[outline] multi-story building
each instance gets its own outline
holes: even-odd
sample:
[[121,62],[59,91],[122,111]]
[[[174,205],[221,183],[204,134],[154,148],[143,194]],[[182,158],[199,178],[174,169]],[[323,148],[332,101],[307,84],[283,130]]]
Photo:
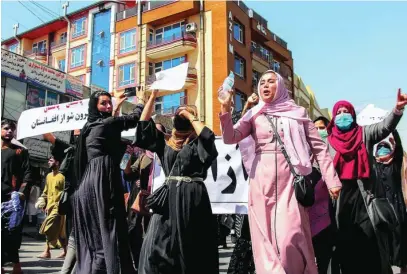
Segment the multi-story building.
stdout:
[[171,114],[180,104],[191,104],[197,106],[201,121],[220,134],[218,114],[220,107],[217,98],[217,90],[231,70],[235,75],[235,111],[241,110],[246,99],[255,89],[260,75],[266,70],[271,68],[277,71],[285,78],[287,87],[294,97],[293,60],[285,42],[267,28],[267,21],[240,1],[198,1],[168,0],[141,2],[139,5],[132,1],[102,1],[18,35],[2,42],[3,47],[16,51],[63,70],[74,76],[80,77],[86,85],[95,85],[110,91],[121,92],[127,87],[146,86],[154,73],[173,67],[185,62],[189,63],[188,75],[184,86],[181,90],[173,92],[162,92],[156,102],[156,113]]
[[297,104],[307,109],[309,117],[313,120],[321,116],[331,119],[331,114],[327,108],[320,108],[317,101],[314,93],[310,87],[305,85],[301,77],[296,74],[294,76],[294,88],[296,96],[295,100]]

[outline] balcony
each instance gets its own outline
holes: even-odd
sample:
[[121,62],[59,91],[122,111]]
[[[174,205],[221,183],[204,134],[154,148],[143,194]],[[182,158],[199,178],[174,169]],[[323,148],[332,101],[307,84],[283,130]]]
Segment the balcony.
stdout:
[[[187,88],[195,86],[197,83],[197,77],[198,79],[197,70],[194,68],[188,68],[187,77],[185,83],[184,88]],[[146,77],[146,82],[147,86],[152,84],[155,80],[155,75],[151,75]]]
[[168,56],[172,55],[176,55],[188,52],[194,50],[197,46],[197,40],[195,36],[191,34],[182,33],[180,34],[175,34],[169,37],[165,37],[165,38],[150,42],[148,42],[147,49],[147,56],[151,59],[159,59]]
[[271,65],[273,58],[271,54],[272,53],[267,54],[258,47],[251,46],[251,50],[253,61],[253,68],[258,71],[262,73],[263,72],[271,67]]
[[48,50],[46,49],[35,49],[31,50],[25,50],[24,52],[24,56],[28,57],[28,58],[36,60],[45,61],[47,57],[48,53]]
[[53,42],[51,44],[51,51],[53,52],[58,51],[64,49],[65,49],[66,44],[66,40],[59,40],[61,41]]
[[[141,9],[143,13],[172,3],[177,1],[179,0],[167,0],[163,1],[150,1],[142,2]],[[125,19],[133,16],[137,16],[137,11],[138,9],[137,4],[136,6],[122,11],[118,12],[116,17],[116,21],[124,20]]]

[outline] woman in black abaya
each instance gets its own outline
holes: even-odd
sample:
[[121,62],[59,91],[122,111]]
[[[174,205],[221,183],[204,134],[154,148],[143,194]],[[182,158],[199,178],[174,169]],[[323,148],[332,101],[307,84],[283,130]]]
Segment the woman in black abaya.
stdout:
[[215,138],[214,133],[197,119],[195,110],[190,107],[180,107],[174,117],[174,128],[170,139],[166,141],[163,133],[156,129],[154,122],[150,119],[156,95],[154,90],[145,108],[136,132],[135,145],[156,153],[161,162],[167,180],[165,184],[150,196],[147,204],[154,212],[151,219],[141,252],[138,273],[144,274],[219,274],[219,268],[216,223],[213,217],[208,193],[204,183],[207,175],[207,171],[218,154],[215,145]]
[[[73,198],[74,222],[73,232],[75,236],[75,241],[77,256],[77,274],[110,273],[135,273],[132,263],[128,245],[126,215],[124,201],[124,192],[121,177],[120,162],[126,147],[121,142],[121,132],[136,126],[142,111],[142,106],[138,105],[132,114],[118,117],[112,117],[112,102],[110,93],[100,91],[91,95],[89,102],[88,121],[82,129],[78,141],[77,152],[75,158],[75,171],[80,184]],[[125,97],[117,104],[120,106]]]

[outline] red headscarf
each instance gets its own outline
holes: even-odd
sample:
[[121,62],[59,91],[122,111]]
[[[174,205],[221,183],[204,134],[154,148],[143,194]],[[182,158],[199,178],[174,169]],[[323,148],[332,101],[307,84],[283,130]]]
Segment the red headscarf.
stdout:
[[[339,178],[345,180],[351,180],[356,179],[369,178],[370,172],[367,150],[363,142],[363,130],[361,126],[357,125],[356,120],[356,115],[355,110],[352,104],[346,101],[338,101],[333,108],[333,118],[327,128],[329,134],[328,139],[330,145],[336,150],[336,154],[333,160],[334,165],[339,175]],[[346,132],[340,131],[335,124],[336,113],[340,107],[346,107],[354,120],[350,130]]]

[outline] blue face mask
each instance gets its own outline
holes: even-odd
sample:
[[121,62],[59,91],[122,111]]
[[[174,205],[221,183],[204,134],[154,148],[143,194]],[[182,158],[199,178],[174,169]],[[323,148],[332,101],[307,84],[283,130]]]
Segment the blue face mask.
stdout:
[[341,131],[345,131],[349,130],[351,126],[354,121],[352,115],[349,113],[344,113],[337,115],[335,118],[335,124]]
[[380,156],[386,156],[390,154],[391,152],[391,150],[389,148],[385,147],[380,147],[377,151],[377,155]]

